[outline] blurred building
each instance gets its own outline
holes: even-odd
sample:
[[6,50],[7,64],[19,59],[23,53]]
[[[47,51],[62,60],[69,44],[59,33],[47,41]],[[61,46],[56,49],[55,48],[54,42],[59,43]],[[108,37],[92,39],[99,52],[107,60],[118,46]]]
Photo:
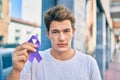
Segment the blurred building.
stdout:
[[[29,21],[29,19],[27,20],[23,20],[25,19],[22,17],[19,16],[18,18],[16,13],[17,13],[18,10],[18,12],[22,10],[20,9],[24,9],[23,13],[24,12],[25,13],[26,12],[24,6],[25,6],[24,4],[23,8],[21,8],[18,6],[22,6],[22,4],[18,3],[17,5],[18,7],[17,7],[13,6],[17,4],[13,2],[12,1],[14,0],[11,0],[11,2],[8,0],[0,0],[0,44],[20,44],[26,41],[30,38],[31,35],[37,35],[40,40],[40,24],[39,24],[35,22]],[[23,15],[21,12],[21,14],[19,13],[18,15]],[[12,12],[15,14],[13,16]],[[20,2],[22,1],[20,0],[19,0]],[[15,7],[14,8],[14,9],[11,8]],[[15,10],[17,10],[17,11],[13,11]],[[30,15],[32,16],[31,13]],[[27,17],[25,18],[26,19],[27,19]],[[12,15],[10,15],[11,13]],[[29,11],[30,13],[30,10]]]
[[8,27],[10,20],[9,11],[9,6],[10,6],[9,2],[10,4],[9,0],[0,0],[0,43],[6,43],[8,39]]
[[[25,0],[24,6],[20,3],[22,3],[22,0],[0,0],[0,80],[7,80],[8,77],[11,71],[13,66],[12,59],[12,54],[16,46],[17,46],[22,43],[26,41],[28,41],[28,39],[32,36],[30,35],[34,35],[38,36],[38,38],[39,40],[41,35],[40,28],[39,19],[40,19],[38,15],[39,13],[36,13],[37,12],[39,11],[39,7],[37,5],[37,9],[34,2],[34,5],[30,4],[29,6],[30,7],[26,6],[26,1],[27,2],[29,2],[27,1]],[[30,8],[29,9],[29,10],[27,14],[25,15],[23,15],[27,12],[27,8]],[[26,18],[23,17],[27,15],[28,13],[28,17],[24,17]],[[33,0],[29,0],[29,1],[30,2],[34,1]],[[37,20],[33,18],[36,17],[37,17]],[[40,0],[35,0],[38,1],[42,1]],[[36,3],[40,5],[42,4]],[[32,15],[34,14],[33,13],[35,13],[37,14]],[[20,9],[24,9],[25,10],[22,10]],[[24,14],[21,13],[24,12]],[[35,10],[33,11],[30,10]],[[35,22],[37,21],[38,23]],[[27,3],[28,5],[29,3]],[[35,6],[35,7],[32,7],[34,6]],[[29,16],[29,20],[28,18]],[[22,5],[22,8],[21,7]],[[32,8],[34,9],[31,9]],[[13,15],[10,15],[11,14]]]
[[115,40],[116,44],[116,49],[120,49],[120,0],[111,0],[111,16],[113,20],[113,29],[115,36],[116,42]]
[[24,42],[28,41],[28,40],[32,35],[36,35],[38,38],[39,40],[40,38],[40,26],[38,24],[34,23],[33,23],[19,19],[15,18],[11,18],[10,25],[9,23],[8,30],[8,38],[7,43],[14,44],[12,43],[16,43],[20,44]]

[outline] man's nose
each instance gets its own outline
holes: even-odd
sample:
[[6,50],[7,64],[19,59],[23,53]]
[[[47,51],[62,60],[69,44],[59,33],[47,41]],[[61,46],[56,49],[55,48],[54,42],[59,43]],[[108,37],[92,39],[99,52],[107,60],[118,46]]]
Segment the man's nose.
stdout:
[[61,32],[59,35],[59,39],[60,41],[64,41],[65,39],[65,35]]

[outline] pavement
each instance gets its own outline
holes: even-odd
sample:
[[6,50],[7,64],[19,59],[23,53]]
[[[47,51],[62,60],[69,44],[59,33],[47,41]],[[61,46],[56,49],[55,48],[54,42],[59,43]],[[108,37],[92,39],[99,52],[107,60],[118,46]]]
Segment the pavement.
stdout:
[[113,55],[113,60],[111,62],[109,66],[109,68],[110,69],[106,70],[105,75],[105,80],[120,80],[120,50],[117,50],[114,56]]

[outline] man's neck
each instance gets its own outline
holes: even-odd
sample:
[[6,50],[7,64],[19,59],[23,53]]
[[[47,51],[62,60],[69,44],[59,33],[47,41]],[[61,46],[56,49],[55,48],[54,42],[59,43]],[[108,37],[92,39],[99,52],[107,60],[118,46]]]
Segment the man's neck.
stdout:
[[52,48],[50,52],[52,56],[56,59],[64,61],[64,60],[68,60],[72,58],[74,56],[75,52],[73,49],[67,50],[69,51],[59,53],[55,51],[54,51]]

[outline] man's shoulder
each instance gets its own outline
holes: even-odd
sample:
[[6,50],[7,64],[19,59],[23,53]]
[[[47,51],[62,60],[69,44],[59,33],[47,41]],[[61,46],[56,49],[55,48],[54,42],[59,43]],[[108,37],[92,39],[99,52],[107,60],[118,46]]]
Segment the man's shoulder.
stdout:
[[42,51],[39,51],[39,53],[41,56],[42,57],[50,54],[50,52],[51,48],[49,48]]
[[86,51],[76,50],[75,50],[77,55],[83,56],[87,56],[88,55],[84,52]]
[[42,51],[39,51],[40,55],[42,53],[50,53],[50,49],[52,48],[49,48]]
[[93,56],[89,55],[84,51],[82,51],[76,50],[77,55],[78,55],[84,59],[89,61],[90,59],[90,61],[93,60],[91,61],[95,60]]

